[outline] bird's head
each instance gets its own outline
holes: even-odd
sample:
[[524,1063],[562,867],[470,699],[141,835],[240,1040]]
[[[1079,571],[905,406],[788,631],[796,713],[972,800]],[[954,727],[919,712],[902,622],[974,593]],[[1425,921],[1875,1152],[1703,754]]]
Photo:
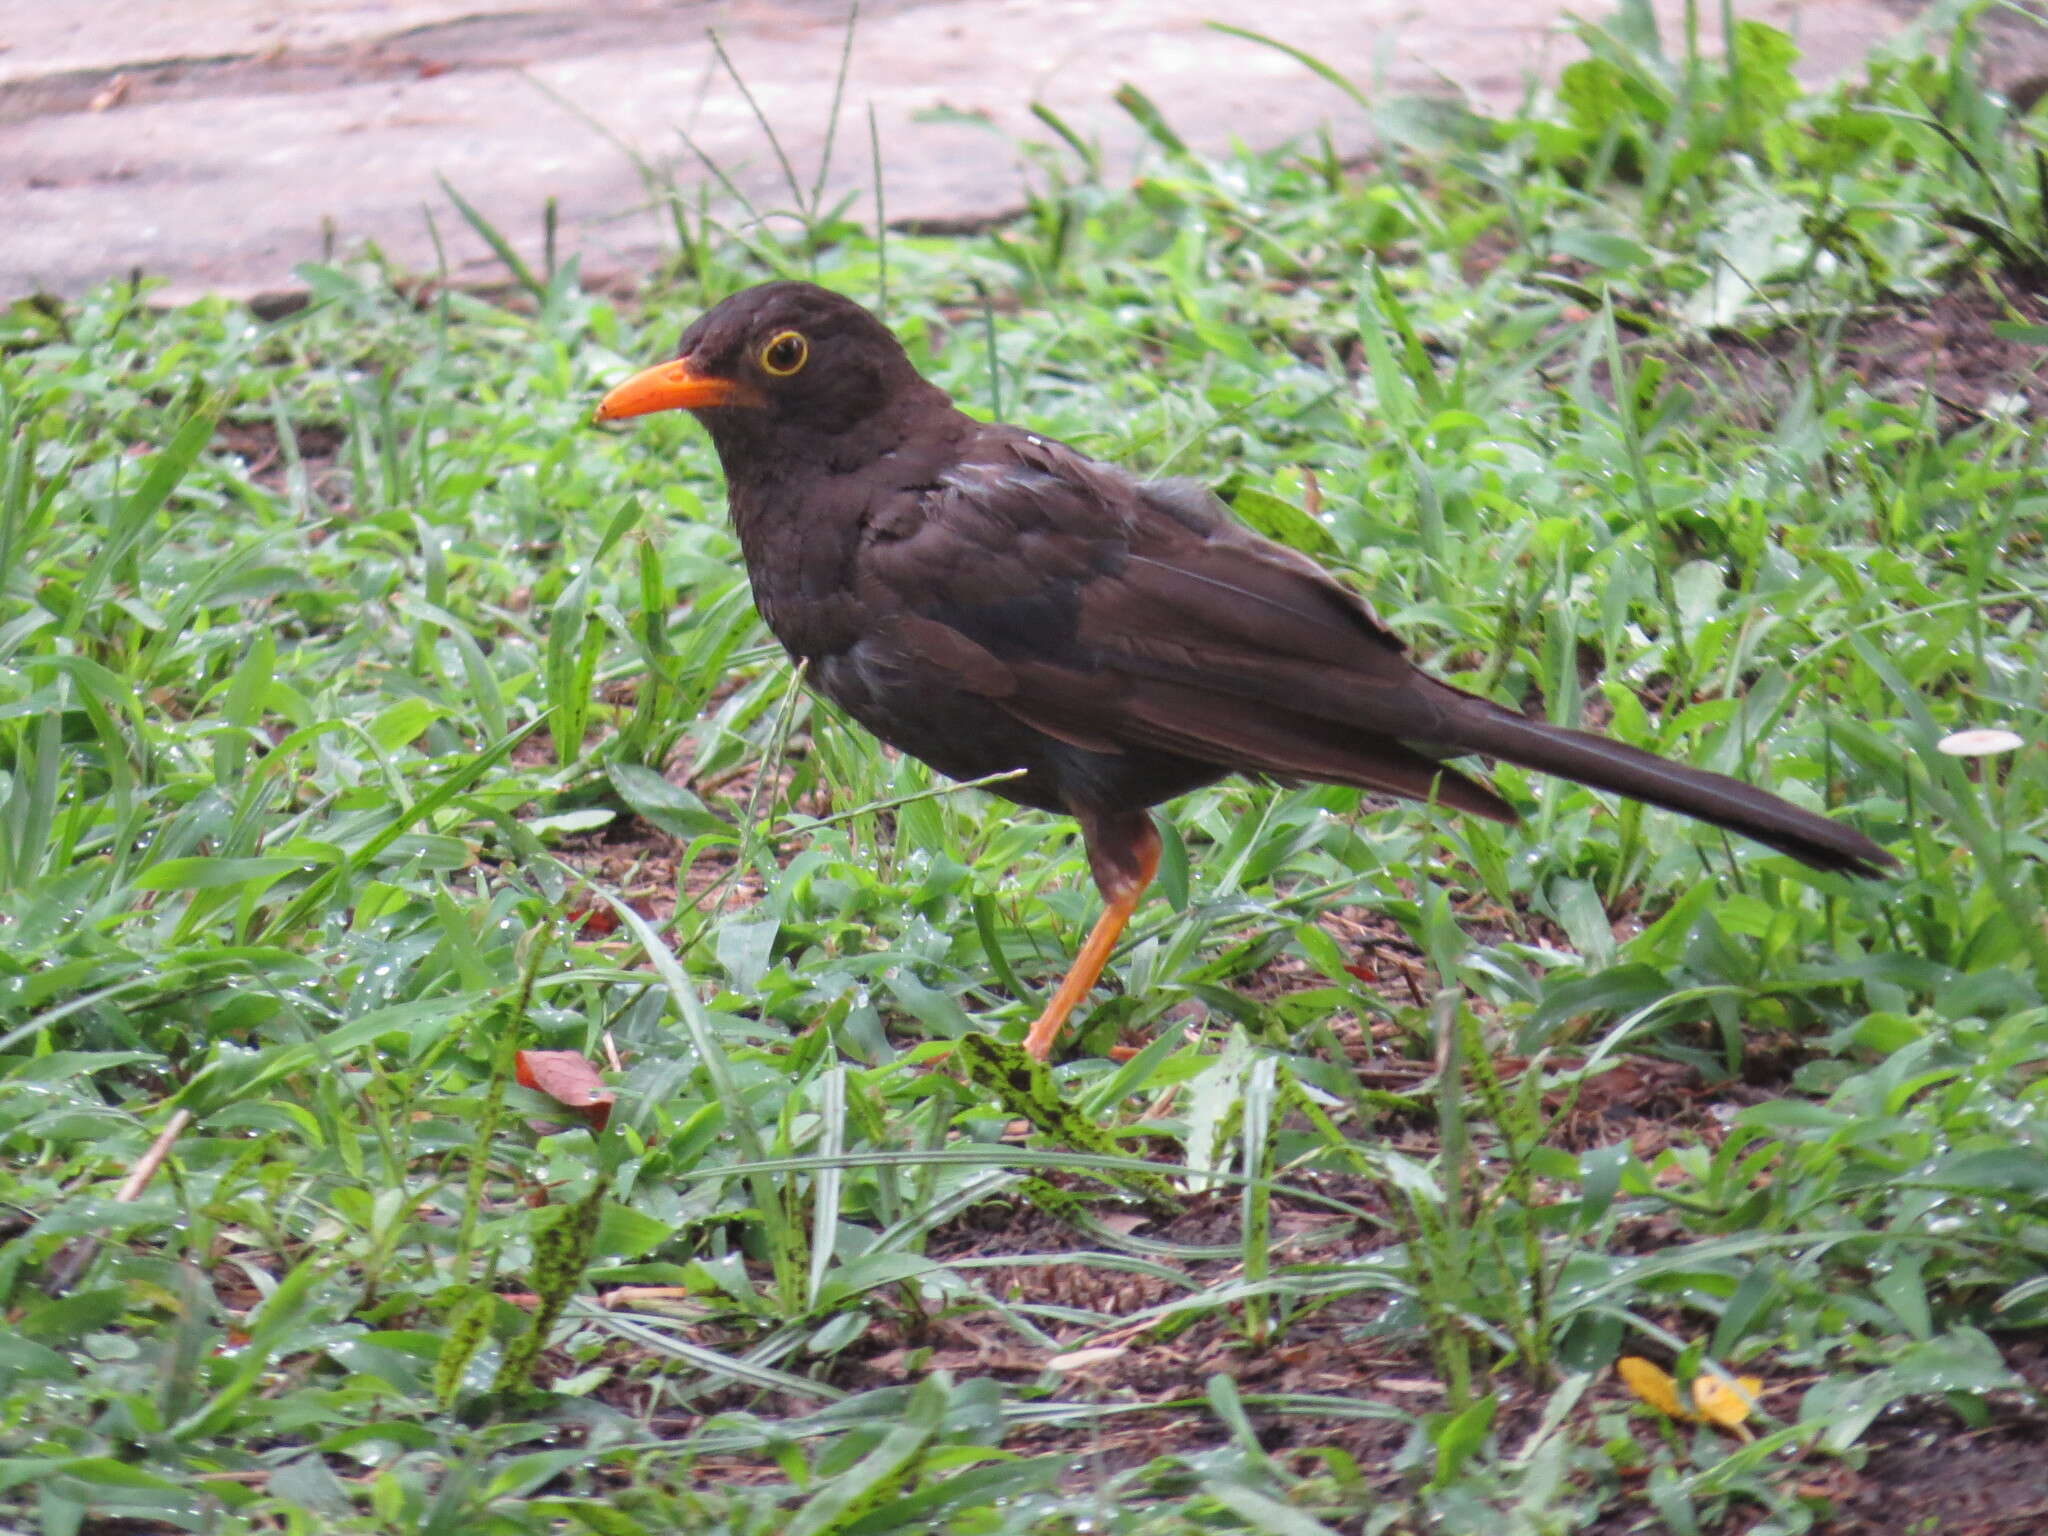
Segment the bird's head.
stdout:
[[600,423],[671,409],[689,410],[706,424],[730,467],[729,446],[764,439],[843,435],[915,392],[929,390],[890,331],[858,303],[810,283],[784,280],[747,289],[722,301],[684,330],[674,359],[636,374],[603,396],[594,417]]

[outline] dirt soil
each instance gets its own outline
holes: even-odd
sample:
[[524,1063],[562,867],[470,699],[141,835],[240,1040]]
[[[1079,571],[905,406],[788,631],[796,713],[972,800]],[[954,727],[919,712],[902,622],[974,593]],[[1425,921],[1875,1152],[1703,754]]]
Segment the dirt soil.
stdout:
[[[1832,350],[1874,398],[1904,405],[1931,401],[1938,428],[1947,433],[1994,420],[2037,422],[2048,409],[2048,348],[1995,331],[1994,327],[2048,324],[2048,271],[2032,287],[2000,274],[1924,299],[1843,317],[1832,337]],[[1804,367],[1803,342],[1781,334],[1761,337],[1727,336],[1695,356],[1702,377],[1721,386],[1717,399],[1749,402],[1760,423],[1781,407]]]

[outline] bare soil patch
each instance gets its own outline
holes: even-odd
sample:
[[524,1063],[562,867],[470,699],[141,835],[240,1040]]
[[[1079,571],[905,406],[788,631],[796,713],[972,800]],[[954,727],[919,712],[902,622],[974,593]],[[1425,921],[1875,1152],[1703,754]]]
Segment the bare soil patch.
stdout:
[[[1950,433],[1994,418],[2036,420],[2048,406],[2048,348],[2000,329],[2048,323],[2048,298],[2007,279],[1987,277],[1984,282],[1963,284],[1930,298],[1907,301],[1892,309],[1845,316],[1836,329],[1822,331],[1822,347],[1875,398],[1904,405],[1929,395],[1937,402],[1941,429]],[[1784,405],[1807,370],[1810,331],[1802,328],[1753,336],[1731,333],[1695,350],[1691,358],[1701,380],[1717,389],[1723,401],[1750,402],[1753,420],[1762,425]]]

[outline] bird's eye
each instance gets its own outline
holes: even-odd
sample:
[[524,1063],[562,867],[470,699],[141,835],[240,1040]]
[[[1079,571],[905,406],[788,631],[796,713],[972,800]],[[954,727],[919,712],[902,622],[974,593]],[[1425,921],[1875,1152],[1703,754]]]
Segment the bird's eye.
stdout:
[[797,373],[805,365],[808,355],[808,341],[802,334],[793,330],[785,330],[772,337],[759,351],[759,360],[764,370],[773,376],[786,377]]

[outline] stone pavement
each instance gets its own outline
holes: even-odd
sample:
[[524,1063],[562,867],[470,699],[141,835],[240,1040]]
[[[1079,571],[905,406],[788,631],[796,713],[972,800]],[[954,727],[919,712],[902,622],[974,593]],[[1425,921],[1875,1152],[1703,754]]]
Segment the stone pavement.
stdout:
[[[167,298],[289,290],[294,265],[370,241],[415,270],[436,267],[431,217],[458,277],[487,274],[491,259],[440,190],[444,178],[527,252],[539,248],[544,199],[558,199],[564,251],[582,251],[587,272],[645,268],[664,244],[626,147],[694,185],[703,175],[683,132],[764,208],[789,206],[774,155],[709,40],[714,29],[806,184],[819,163],[846,27],[846,0],[605,0],[540,10],[518,0],[157,0],[133,6],[82,0],[0,0],[0,301],[38,288],[66,295],[136,269],[168,279]],[[888,218],[967,223],[997,216],[1021,204],[1017,140],[1050,138],[1029,107],[1041,101],[1102,147],[1111,168],[1128,163],[1140,135],[1112,98],[1120,83],[1135,83],[1196,147],[1268,146],[1328,121],[1340,150],[1365,148],[1372,130],[1352,101],[1286,56],[1209,28],[1210,19],[1266,32],[1305,49],[1373,93],[1460,92],[1485,109],[1512,106],[1529,82],[1575,57],[1564,0],[1478,0],[1421,7],[1410,0],[869,0],[859,14],[830,185],[872,217],[868,111],[880,131]],[[1816,79],[1844,71],[1906,23],[1897,0],[1738,0],[1739,10],[1793,32]],[[1675,45],[1682,0],[1653,0]]]

